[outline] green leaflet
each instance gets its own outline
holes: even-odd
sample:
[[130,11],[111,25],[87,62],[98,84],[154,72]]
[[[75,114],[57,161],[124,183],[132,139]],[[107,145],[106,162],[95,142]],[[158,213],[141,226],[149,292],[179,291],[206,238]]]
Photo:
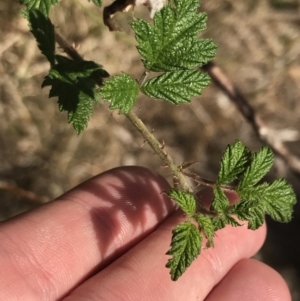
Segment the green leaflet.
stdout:
[[247,188],[248,186],[252,186],[259,182],[266,174],[270,169],[273,164],[274,156],[270,148],[266,147],[262,147],[258,152],[253,154],[252,162],[243,175],[242,179],[239,184],[237,189],[240,191]]
[[180,277],[187,268],[197,257],[200,253],[203,239],[196,226],[188,221],[180,224],[175,227],[172,232],[173,234],[172,236],[171,249],[165,254],[173,256],[169,259],[166,267],[170,268],[171,280],[176,281]]
[[54,65],[55,61],[55,40],[54,27],[49,18],[45,16],[42,12],[36,9],[27,11],[27,17],[29,24],[30,30],[34,36],[38,44],[40,50],[47,58],[51,65]]
[[213,201],[211,205],[211,210],[217,211],[220,212],[224,212],[229,206],[229,201],[223,190],[218,186],[216,186],[213,191],[214,195]]
[[244,190],[239,194],[242,200],[233,206],[233,212],[242,220],[248,220],[249,222],[248,228],[255,230],[263,224],[265,215],[267,214],[271,216],[275,221],[284,222],[290,221],[292,217],[293,207],[296,202],[296,198],[291,186],[283,179],[279,179],[270,184],[266,183],[253,187],[248,187],[248,189]]
[[92,1],[95,5],[100,7],[102,4],[102,0],[88,0],[89,2]]
[[188,216],[192,216],[195,213],[196,209],[196,204],[195,197],[191,194],[174,188],[164,192],[175,201]]
[[202,231],[207,239],[207,243],[206,246],[207,248],[215,246],[214,245],[213,238],[215,231],[213,223],[211,218],[200,214],[197,214],[193,216],[193,217],[198,224],[199,226],[199,230]]
[[274,181],[271,185],[267,187],[262,197],[265,202],[266,213],[270,215],[275,221],[282,222],[289,222],[292,217],[293,207],[296,203],[296,197],[291,185],[287,183],[284,179],[279,179]]
[[254,230],[260,227],[264,222],[265,215],[265,211],[264,204],[258,200],[241,200],[241,201],[237,203],[233,206],[234,210],[233,211],[236,216],[241,220],[245,220],[248,221],[248,228],[252,230]]
[[149,80],[140,88],[142,92],[150,97],[159,99],[163,99],[175,104],[190,102],[190,98],[193,96],[197,96],[201,94],[203,88],[205,88],[210,83],[210,79],[208,75],[201,72],[197,70],[178,70],[180,71],[167,72],[157,77],[153,78]]
[[26,5],[27,9],[28,10],[32,10],[36,9],[40,11],[46,16],[48,16],[51,8],[51,6],[58,4],[58,0],[19,0],[20,4]]
[[62,56],[55,56],[57,63],[53,66],[43,82],[42,87],[47,86],[52,86],[48,97],[58,97],[58,102],[60,111],[68,111],[68,122],[73,124],[74,128],[78,134],[82,132],[87,125],[90,117],[93,112],[93,104],[98,102],[95,86],[95,80],[100,81],[98,80],[104,77],[108,77],[109,75],[101,66],[91,61],[74,61]]
[[228,184],[235,180],[246,168],[249,164],[251,159],[251,153],[241,142],[237,140],[233,145],[228,145],[223,155],[221,162],[220,170],[218,176],[217,182],[219,185],[224,184]]
[[202,40],[195,38],[206,26],[206,15],[196,13],[200,2],[193,0],[177,0],[175,9],[169,3],[159,12],[156,13],[154,19],[154,26],[143,20],[134,21],[131,25],[136,34],[136,38],[139,44],[138,50],[143,58],[143,62],[146,69],[152,71],[169,71],[193,68],[198,67],[213,59],[216,51],[217,47],[211,40],[202,39]]
[[101,87],[98,91],[102,97],[106,101],[111,102],[110,109],[119,109],[121,114],[125,114],[129,112],[132,108],[137,98],[138,94],[138,86],[135,80],[133,80],[130,76],[125,73],[119,76],[115,76],[111,79],[106,81],[103,87]]

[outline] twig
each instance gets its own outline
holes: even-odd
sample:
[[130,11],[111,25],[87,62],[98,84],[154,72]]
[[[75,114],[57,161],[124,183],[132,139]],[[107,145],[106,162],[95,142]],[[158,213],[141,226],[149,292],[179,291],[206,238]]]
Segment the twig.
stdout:
[[300,159],[289,151],[285,146],[282,141],[280,135],[277,135],[276,131],[270,128],[255,111],[243,94],[233,84],[218,66],[217,66],[212,62],[210,62],[201,68],[208,73],[213,81],[229,98],[233,102],[244,117],[252,126],[255,132],[262,142],[267,145],[279,156],[284,160],[290,169],[290,170],[294,172],[296,176],[300,177]]
[[83,58],[69,42],[62,36],[56,31],[55,32],[55,37],[56,41],[59,45],[73,60],[78,61],[82,61],[83,59]]
[[[199,184],[202,185],[213,188],[214,189],[217,185],[215,181],[211,181],[203,178],[196,174],[191,172],[181,171],[182,174],[190,178]],[[220,188],[224,191],[226,191],[231,192],[236,191],[236,187],[231,185],[219,185]]]
[[6,181],[0,181],[0,190],[4,190],[9,191],[23,198],[25,198],[36,203],[45,203],[49,201],[49,200],[47,197],[43,196],[41,196],[31,191],[26,190],[14,184],[10,183]]

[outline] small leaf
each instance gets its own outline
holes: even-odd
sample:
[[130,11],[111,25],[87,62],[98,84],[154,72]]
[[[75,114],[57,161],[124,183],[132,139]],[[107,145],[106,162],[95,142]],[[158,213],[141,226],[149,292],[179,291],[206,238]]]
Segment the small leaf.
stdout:
[[[92,0],[92,1],[95,5],[101,7],[102,3],[102,0]],[[90,2],[91,0],[87,0]]]
[[194,220],[195,219],[199,226],[200,230],[204,232],[205,237],[207,238],[207,242],[206,246],[207,248],[212,247],[214,246],[213,237],[215,232],[214,230],[214,226],[210,217],[205,216],[201,214],[198,214],[193,216]]
[[241,191],[245,189],[247,187],[252,186],[259,182],[266,174],[270,169],[273,164],[274,158],[274,156],[270,148],[266,147],[262,147],[258,152],[253,154],[253,156],[252,161],[250,165],[246,170],[242,178],[242,179],[238,185],[238,190]]
[[171,269],[170,272],[172,281],[176,281],[197,257],[200,254],[202,242],[202,237],[195,225],[188,221],[180,224],[175,227],[172,232],[173,233],[172,237],[171,248],[166,254],[168,255],[172,255],[172,258],[168,260],[166,267]]
[[49,18],[47,18],[40,10],[35,9],[27,11],[28,18],[30,30],[34,36],[37,41],[40,50],[47,58],[51,65],[54,65],[55,61],[55,40],[54,27]]
[[230,183],[236,179],[245,169],[250,162],[251,157],[251,153],[241,142],[237,140],[233,145],[228,145],[222,157],[220,170],[218,176],[217,183],[221,185]]
[[265,215],[265,211],[264,204],[258,200],[241,200],[234,205],[234,213],[240,220],[244,220],[248,221],[248,229],[255,230],[259,228],[264,222]]
[[201,66],[211,60],[212,60],[216,52],[217,46],[210,40],[202,39],[198,39],[197,36],[206,26],[206,15],[197,13],[199,2],[196,6],[196,0],[177,0],[176,4],[178,8],[174,8],[169,4],[165,5],[163,9],[155,14],[154,21],[154,26],[143,20],[134,21],[131,25],[136,35],[136,39],[139,43],[138,50],[143,58],[143,62],[146,69],[157,72],[162,71],[170,71],[188,69]]
[[229,201],[223,190],[220,187],[216,186],[213,191],[214,195],[214,197],[213,201],[211,205],[211,210],[220,212],[224,212],[225,209],[229,207]]
[[181,208],[188,216],[192,216],[195,213],[196,209],[196,203],[195,198],[192,194],[176,189],[173,188],[165,192],[166,194],[178,204]]
[[210,209],[217,212],[218,216],[211,219],[215,230],[221,229],[225,227],[226,225],[230,225],[234,227],[239,226],[241,225],[231,216],[230,207],[229,201],[223,190],[218,186],[216,186],[213,191],[214,193],[214,198]]
[[292,217],[293,207],[296,202],[296,197],[294,192],[291,186],[283,179],[276,180],[267,187],[262,197],[265,203],[265,207],[266,213],[270,215],[275,221],[282,222],[289,222]]
[[163,99],[172,103],[177,104],[186,102],[190,102],[191,96],[199,96],[204,88],[210,83],[210,79],[208,75],[196,70],[179,70],[181,71],[167,72],[157,77],[151,79],[146,82],[141,88],[142,92],[150,97],[159,99]]
[[99,80],[99,76],[107,77],[108,73],[99,65],[91,61],[74,61],[62,56],[55,56],[58,63],[53,66],[52,67],[49,73],[45,78],[42,87],[48,86],[52,86],[48,97],[58,97],[58,102],[60,111],[68,111],[68,122],[73,124],[74,128],[78,134],[82,132],[87,125],[90,117],[93,112],[93,104],[98,102],[95,86],[95,79]]
[[98,91],[104,100],[111,103],[110,109],[119,109],[121,114],[127,114],[131,110],[135,103],[137,98],[139,89],[136,81],[131,78],[128,74],[124,73],[121,75],[115,76],[111,79],[106,81],[103,87],[101,87]]
[[36,9],[40,11],[46,16],[48,16],[51,8],[51,6],[58,4],[58,0],[19,0],[20,4],[22,4],[26,5],[28,11],[29,10],[34,10]]

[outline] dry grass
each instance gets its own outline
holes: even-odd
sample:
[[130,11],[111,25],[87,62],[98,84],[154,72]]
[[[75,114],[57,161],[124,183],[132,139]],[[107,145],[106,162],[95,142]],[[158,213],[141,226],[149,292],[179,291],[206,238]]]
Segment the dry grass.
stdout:
[[[1,1],[0,6],[0,163],[0,187],[2,195],[0,205],[0,220],[6,219],[56,197],[77,184],[105,170],[122,165],[142,165],[157,170],[170,179],[169,171],[161,167],[160,161],[124,117],[109,111],[106,104],[101,104],[97,107],[87,130],[78,138],[71,126],[66,123],[66,115],[58,112],[55,99],[47,99],[48,89],[41,90],[40,86],[49,66],[38,50],[35,42],[19,12],[19,5],[8,1]],[[220,46],[215,60],[246,95],[252,105],[277,132],[283,136],[292,150],[300,155],[299,141],[300,111],[300,18],[298,1],[286,1],[290,4],[285,8],[274,8],[271,4],[277,1],[266,1],[204,0],[201,9],[208,13],[209,21],[205,36],[212,38]],[[191,105],[183,105],[176,107],[161,101],[152,101],[145,97],[139,98],[137,113],[154,132],[157,137],[165,142],[168,152],[174,156],[177,162],[201,160],[194,170],[209,178],[214,178],[218,169],[218,161],[226,145],[239,138],[253,150],[261,146],[251,127],[223,94],[211,85],[199,99],[194,99]],[[126,33],[112,33],[103,27],[101,19],[102,11],[86,1],[64,1],[52,11],[51,17],[59,32],[70,41],[80,46],[80,52],[86,59],[98,61],[112,75],[125,71],[138,78],[143,71],[133,35],[127,23],[132,19],[131,13],[119,15],[118,19],[126,29]],[[294,294],[294,300],[300,300],[297,290],[293,288],[299,280],[300,266],[295,241],[298,236],[299,215],[290,227],[270,224],[270,238],[261,256],[269,259],[275,248],[277,255],[270,260],[277,266],[289,282]],[[295,186],[299,194],[299,181],[293,177],[279,158],[271,176],[286,176]],[[135,16],[147,14],[146,9],[141,7]],[[282,237],[277,241],[275,233],[282,233]],[[33,198],[25,194],[33,192]]]

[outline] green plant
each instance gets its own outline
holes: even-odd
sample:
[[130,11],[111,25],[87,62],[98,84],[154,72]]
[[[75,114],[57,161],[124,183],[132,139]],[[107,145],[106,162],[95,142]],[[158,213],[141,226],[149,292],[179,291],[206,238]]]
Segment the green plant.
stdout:
[[[175,105],[190,102],[191,97],[199,96],[201,92],[210,82],[208,75],[200,71],[199,67],[213,59],[217,48],[211,40],[198,38],[199,33],[206,28],[206,15],[198,12],[199,0],[172,0],[154,15],[153,25],[143,20],[132,21],[131,26],[135,33],[139,51],[145,70],[138,82],[125,73],[109,78],[109,74],[98,63],[83,60],[76,52],[69,52],[72,59],[55,54],[55,40],[60,38],[55,32],[53,25],[48,17],[51,6],[57,4],[58,0],[19,0],[28,8],[22,12],[28,20],[30,29],[37,41],[39,48],[50,63],[50,70],[42,85],[51,87],[49,97],[58,97],[59,110],[68,112],[68,121],[79,135],[84,130],[93,112],[93,105],[101,99],[110,103],[110,109],[118,109],[120,114],[125,114],[172,172],[176,183],[175,187],[164,192],[179,205],[186,215],[186,221],[176,226],[173,231],[171,247],[167,254],[172,256],[166,265],[170,270],[172,280],[177,280],[201,251],[203,239],[207,240],[206,247],[213,247],[213,238],[216,231],[228,225],[240,226],[242,221],[247,221],[249,229],[255,230],[262,225],[266,214],[270,215],[276,221],[287,222],[291,219],[293,206],[296,201],[295,195],[290,185],[283,178],[270,183],[259,183],[273,165],[273,153],[268,147],[262,147],[257,153],[251,153],[239,140],[227,147],[222,158],[219,173],[216,181],[209,181],[193,173],[185,170],[192,164],[177,165],[165,150],[164,146],[156,140],[154,136],[132,110],[140,91],[153,99],[163,99]],[[214,196],[210,208],[205,208],[185,179],[186,175],[199,184],[212,187]],[[241,200],[232,205],[226,195],[226,191],[235,191]],[[147,80],[150,71],[154,77]],[[101,5],[100,1],[93,0],[96,5]]]

